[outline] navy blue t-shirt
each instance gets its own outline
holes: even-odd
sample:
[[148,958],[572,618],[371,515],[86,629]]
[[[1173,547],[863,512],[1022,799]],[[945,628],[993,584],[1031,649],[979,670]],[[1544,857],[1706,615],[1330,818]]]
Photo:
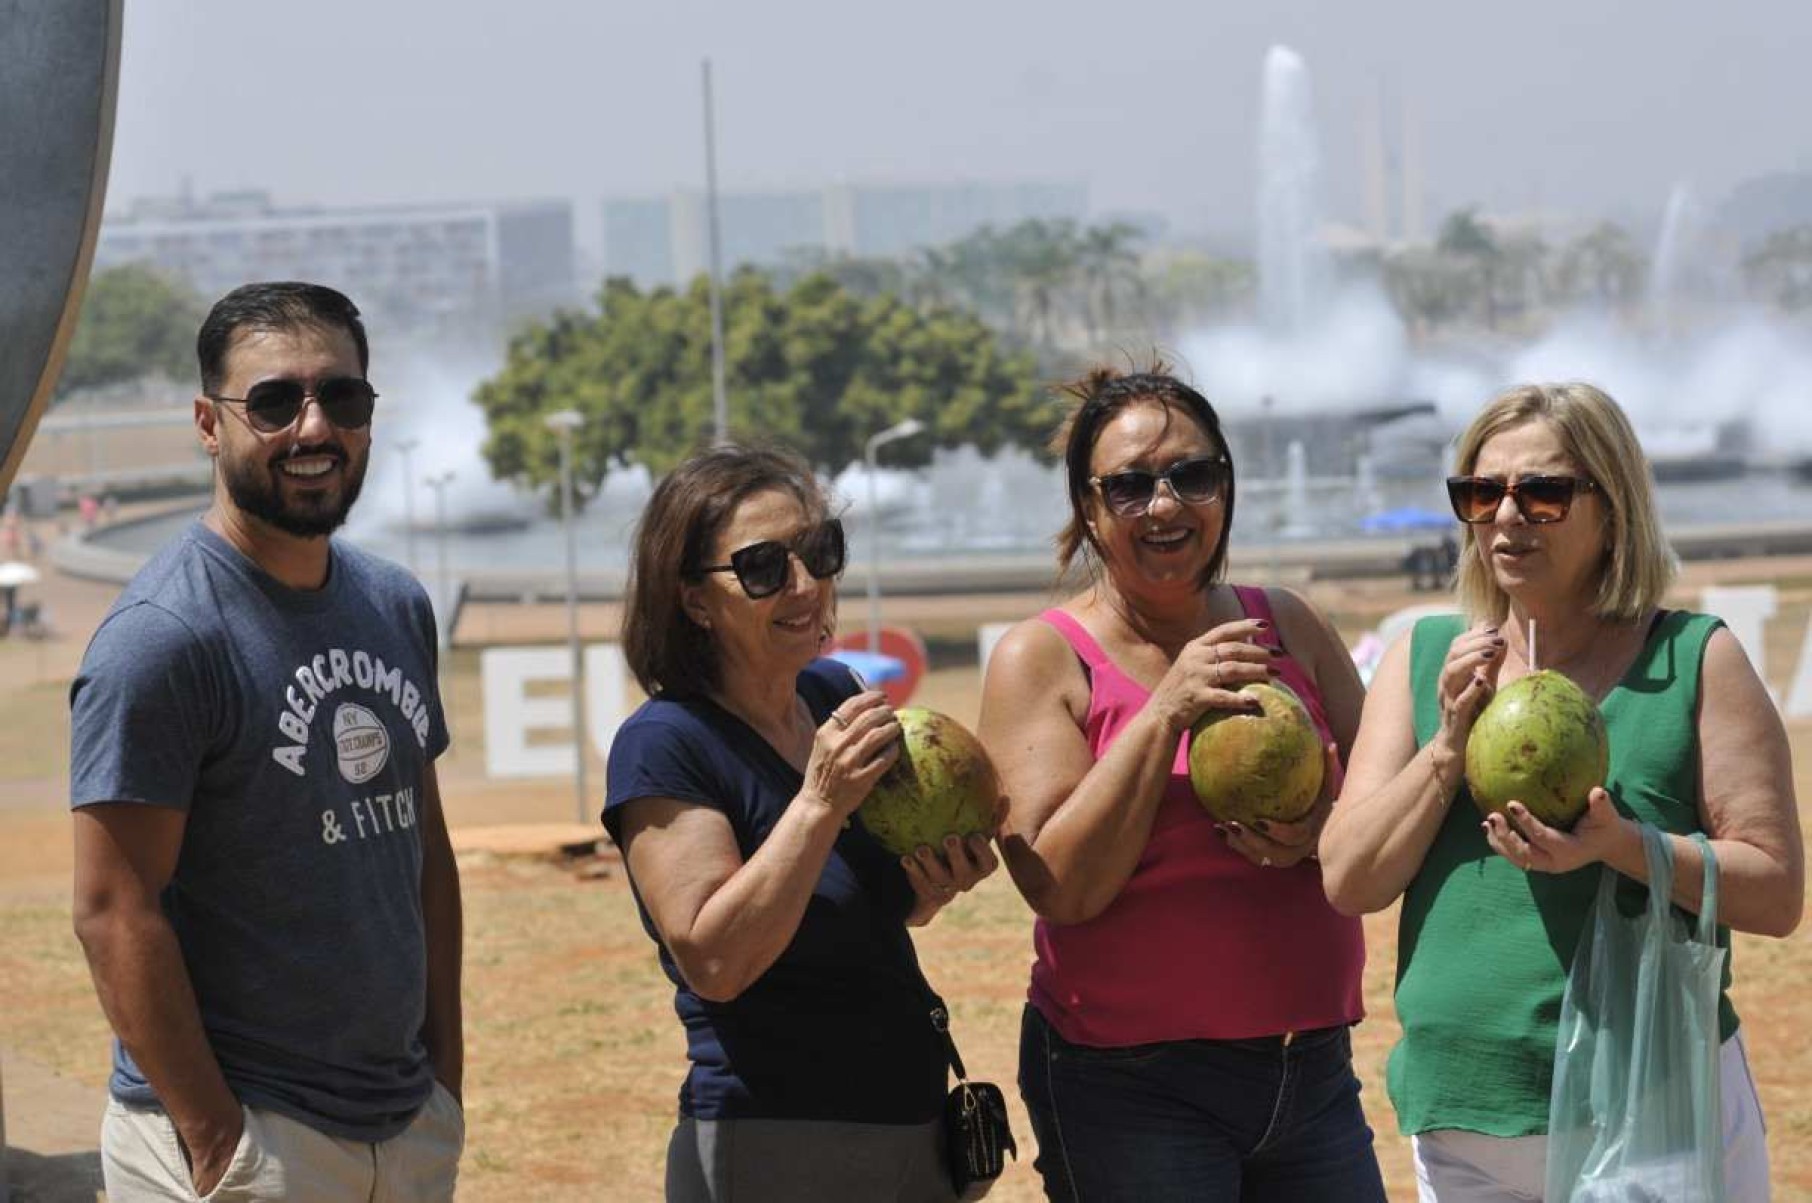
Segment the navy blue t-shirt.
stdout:
[[[690,1068],[680,1094],[680,1114],[697,1119],[768,1118],[902,1124],[923,1123],[937,1116],[946,1085],[945,1064],[929,1015],[920,973],[905,923],[914,895],[900,862],[855,823],[845,828],[833,846],[796,934],[775,963],[737,998],[724,1004],[704,1000],[687,987],[666,947],[659,947],[660,966],[677,988],[675,1007],[687,1033]],[[640,798],[661,797],[712,807],[726,815],[745,861],[760,846],[804,783],[801,774],[746,723],[709,700],[653,698],[617,731],[609,756],[604,824],[618,839],[623,805]],[[821,659],[799,674],[796,689],[818,724],[859,687],[845,666]],[[637,895],[643,926],[659,946],[659,937]]]
[[[160,900],[182,950],[209,1043],[239,1101],[287,1115],[330,1135],[362,1141],[386,1140],[406,1128],[432,1091],[432,1070],[421,1036],[426,1004],[426,945],[420,896],[422,791],[431,763],[448,745],[437,686],[435,625],[426,594],[403,569],[334,540],[328,582],[316,592],[286,588],[198,521],[136,574],[93,637],[71,690],[71,806],[120,802],[178,809],[187,813],[180,857]],[[110,1093],[127,1104],[157,1105],[156,1094],[117,1040]]]

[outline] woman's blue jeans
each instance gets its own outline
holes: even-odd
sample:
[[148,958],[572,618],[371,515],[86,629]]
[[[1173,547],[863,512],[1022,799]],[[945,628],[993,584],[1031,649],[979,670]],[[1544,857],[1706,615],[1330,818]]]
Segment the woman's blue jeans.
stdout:
[[1049,1198],[1060,1203],[1174,1203],[1227,1200],[1242,1203],[1383,1203],[1386,1197],[1352,1066],[1349,1030],[1343,1026],[1298,1035],[1286,1045],[1281,1037],[1236,1041],[1193,1040],[1108,1049],[1070,1045],[1029,1005],[1022,1026],[1020,1085],[1038,1143],[1037,1167]]

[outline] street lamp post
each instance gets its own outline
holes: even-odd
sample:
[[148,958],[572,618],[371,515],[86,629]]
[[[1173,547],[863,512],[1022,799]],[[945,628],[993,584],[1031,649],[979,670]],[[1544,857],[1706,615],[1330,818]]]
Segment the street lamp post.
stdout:
[[405,562],[412,575],[417,572],[415,539],[416,535],[413,502],[413,479],[410,455],[419,444],[419,440],[411,438],[396,441],[395,447],[402,460],[405,537]]
[[1280,541],[1282,522],[1282,483],[1277,468],[1275,453],[1275,398],[1269,394],[1260,398],[1263,415],[1263,453],[1269,488],[1270,508],[1267,526],[1268,583],[1277,585],[1280,574]]
[[708,297],[712,339],[713,421],[714,441],[721,444],[728,440],[724,320],[721,289],[720,250],[721,239],[717,190],[714,125],[714,98],[710,59],[702,61],[702,75],[706,172],[706,200],[709,260]]
[[443,648],[450,646],[452,614],[452,600],[447,560],[448,528],[445,499],[446,487],[456,476],[451,469],[428,477],[423,482],[434,491],[435,503],[436,554],[436,598],[438,607],[441,644]]
[[573,517],[572,447],[574,432],[583,425],[584,419],[578,412],[570,409],[550,413],[544,420],[547,427],[557,433],[559,441],[561,511],[565,540],[566,603],[572,689],[571,696],[575,759],[576,819],[585,824],[588,800],[587,777],[587,730],[584,711],[582,667],[577,614],[577,569],[576,540]]
[[866,441],[864,455],[866,467],[870,534],[870,559],[867,585],[868,603],[867,651],[878,654],[881,622],[880,586],[880,568],[881,550],[877,453],[880,447],[890,442],[914,436],[924,430],[923,422],[913,418],[908,418],[873,435]]

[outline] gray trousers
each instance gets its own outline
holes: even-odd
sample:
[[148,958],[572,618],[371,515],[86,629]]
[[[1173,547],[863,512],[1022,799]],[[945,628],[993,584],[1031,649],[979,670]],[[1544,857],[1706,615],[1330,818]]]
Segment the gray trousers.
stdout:
[[783,1120],[696,1120],[681,1118],[670,1139],[666,1170],[666,1203],[932,1203],[952,1203],[956,1198],[943,1163],[940,1120],[914,1126]]

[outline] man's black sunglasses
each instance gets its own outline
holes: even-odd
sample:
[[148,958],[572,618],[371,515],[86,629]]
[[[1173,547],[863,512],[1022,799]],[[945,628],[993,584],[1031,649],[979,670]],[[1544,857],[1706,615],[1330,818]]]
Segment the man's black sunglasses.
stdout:
[[1565,519],[1577,493],[1597,490],[1597,483],[1587,478],[1559,475],[1531,475],[1509,482],[1491,477],[1457,476],[1447,478],[1447,490],[1453,510],[1462,523],[1482,524],[1494,521],[1505,494],[1510,495],[1523,518],[1531,524],[1555,523]]
[[1146,513],[1155,499],[1159,480],[1166,482],[1175,496],[1182,502],[1199,505],[1213,500],[1221,494],[1230,480],[1231,470],[1228,461],[1223,456],[1202,456],[1177,461],[1161,472],[1133,469],[1091,478],[1089,483],[1098,489],[1109,510],[1122,518]]
[[795,553],[813,578],[821,580],[835,577],[844,570],[846,559],[846,544],[843,526],[839,519],[831,518],[797,536],[790,544],[774,540],[763,540],[738,549],[730,555],[728,564],[699,566],[690,575],[733,572],[745,593],[751,599],[759,600],[776,594],[786,585],[790,575],[790,557]]
[[333,377],[319,381],[312,389],[300,381],[285,379],[265,380],[252,386],[245,397],[237,398],[208,393],[202,395],[215,402],[244,405],[247,423],[253,430],[263,434],[275,434],[287,430],[296,422],[311,395],[318,403],[329,422],[340,429],[355,430],[368,426],[372,418],[377,394],[367,380],[356,377]]

